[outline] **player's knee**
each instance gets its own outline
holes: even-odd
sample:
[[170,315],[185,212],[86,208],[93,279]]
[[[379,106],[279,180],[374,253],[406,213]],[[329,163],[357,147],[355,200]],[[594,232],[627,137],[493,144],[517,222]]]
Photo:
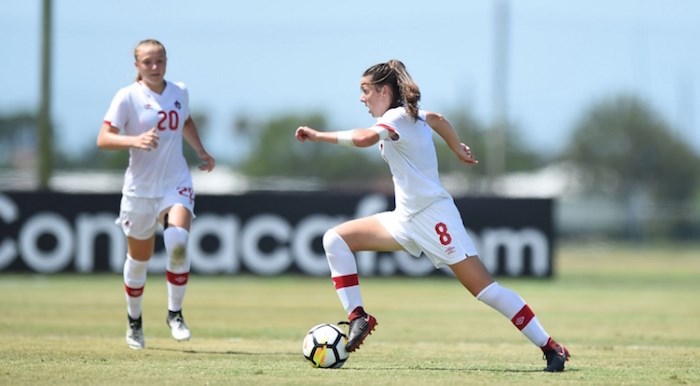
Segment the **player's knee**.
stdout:
[[174,226],[169,226],[163,233],[164,245],[170,261],[172,264],[179,265],[185,261],[186,257],[186,251],[189,233],[186,229]]
[[325,232],[322,240],[324,249],[327,255],[335,255],[339,252],[345,251],[349,251],[349,248],[347,244],[342,238],[333,228]]

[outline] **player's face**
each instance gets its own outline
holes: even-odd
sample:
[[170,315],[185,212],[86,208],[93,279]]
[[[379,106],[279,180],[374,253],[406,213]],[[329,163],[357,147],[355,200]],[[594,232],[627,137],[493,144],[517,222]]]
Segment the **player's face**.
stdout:
[[167,59],[161,47],[156,45],[146,44],[138,48],[137,55],[137,60],[135,64],[138,72],[141,76],[143,81],[148,84],[162,84],[166,70]]
[[368,76],[361,78],[361,94],[360,101],[368,107],[370,114],[374,117],[381,117],[388,109],[390,105],[390,94],[388,86],[382,86],[378,88],[370,83],[372,79]]

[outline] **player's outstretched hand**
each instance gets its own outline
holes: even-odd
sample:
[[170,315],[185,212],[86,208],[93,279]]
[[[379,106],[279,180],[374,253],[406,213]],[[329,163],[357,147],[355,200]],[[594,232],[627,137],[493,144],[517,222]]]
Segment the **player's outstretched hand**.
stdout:
[[296,139],[302,142],[309,141],[313,142],[317,142],[318,138],[318,132],[311,128],[305,126],[301,126],[296,129],[295,135]]
[[456,154],[460,160],[461,161],[468,164],[472,165],[473,164],[478,164],[478,160],[475,159],[471,151],[470,147],[463,143],[462,142],[459,150]]

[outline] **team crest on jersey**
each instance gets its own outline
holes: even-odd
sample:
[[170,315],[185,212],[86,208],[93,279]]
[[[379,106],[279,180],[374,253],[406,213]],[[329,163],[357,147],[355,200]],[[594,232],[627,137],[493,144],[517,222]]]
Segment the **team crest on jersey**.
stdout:
[[175,104],[175,107],[179,110],[181,109],[181,105],[179,101],[175,101],[174,106]]

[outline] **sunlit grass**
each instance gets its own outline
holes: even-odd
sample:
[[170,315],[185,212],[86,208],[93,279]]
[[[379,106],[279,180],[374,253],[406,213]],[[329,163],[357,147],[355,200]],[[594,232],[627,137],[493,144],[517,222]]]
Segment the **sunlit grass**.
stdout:
[[557,254],[557,276],[551,280],[500,279],[504,285],[514,289],[526,299],[550,334],[569,346],[573,356],[563,374],[547,374],[540,371],[544,365],[540,353],[499,314],[472,298],[456,281],[446,277],[414,278],[361,278],[366,306],[380,320],[377,330],[340,370],[319,370],[306,364],[301,354],[301,339],[308,328],[320,322],[336,322],[344,316],[329,279],[288,276],[275,278],[240,276],[192,276],[185,305],[185,316],[193,332],[192,341],[179,343],[171,339],[165,324],[166,304],[164,276],[150,275],[144,301],[144,325],[148,349],[132,352],[124,342],[126,319],[121,274],[47,276],[0,274],[0,384],[240,384],[292,385],[299,384],[505,384],[700,384],[700,336],[696,333],[700,312],[700,249],[691,246],[649,247],[613,247],[605,245],[564,245]]

